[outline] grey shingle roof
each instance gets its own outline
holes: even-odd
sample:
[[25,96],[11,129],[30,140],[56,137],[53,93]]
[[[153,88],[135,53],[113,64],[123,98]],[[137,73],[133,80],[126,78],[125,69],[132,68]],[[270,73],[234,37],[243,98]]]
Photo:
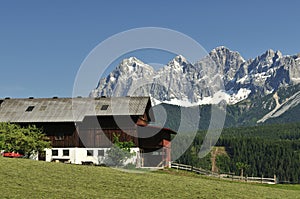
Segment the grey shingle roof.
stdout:
[[89,116],[98,116],[121,115],[143,115],[150,104],[151,107],[150,97],[119,97],[117,98],[48,98],[26,99],[6,99],[0,101],[0,122],[14,122],[18,123],[43,122],[78,122],[83,121],[84,117]]

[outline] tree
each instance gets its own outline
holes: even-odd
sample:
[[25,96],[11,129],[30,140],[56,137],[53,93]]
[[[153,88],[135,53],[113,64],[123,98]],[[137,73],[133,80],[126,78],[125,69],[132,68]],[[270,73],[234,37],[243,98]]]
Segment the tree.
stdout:
[[115,134],[113,134],[113,141],[114,145],[107,151],[107,155],[104,161],[105,164],[109,166],[123,166],[126,160],[133,156],[134,153],[131,153],[131,147],[135,146],[133,145],[135,144],[131,141],[127,142],[122,142],[119,140],[119,136],[118,136]]
[[221,154],[223,155],[220,155],[216,156],[216,164],[219,169],[219,172],[222,173],[226,172],[227,173],[231,171],[230,167],[231,165],[231,160],[229,156],[227,155]]
[[25,157],[29,158],[33,153],[37,152],[41,152],[46,148],[50,148],[50,143],[48,139],[42,131],[43,130],[38,128],[34,125],[30,125],[27,127],[21,127],[20,125],[7,123],[0,123],[0,149],[5,151],[14,152],[18,152],[25,155]]
[[241,170],[240,171],[240,174],[242,178],[243,176],[244,170],[248,168],[250,166],[246,164],[241,162],[237,162],[236,165],[237,169]]

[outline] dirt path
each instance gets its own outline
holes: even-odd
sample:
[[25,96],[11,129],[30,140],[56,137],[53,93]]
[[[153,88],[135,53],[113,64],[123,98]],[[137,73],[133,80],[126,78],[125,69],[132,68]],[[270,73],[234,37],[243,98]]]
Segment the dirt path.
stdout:
[[211,162],[212,166],[211,171],[213,172],[217,172],[215,173],[219,172],[219,169],[216,164],[216,157],[220,155],[228,155],[225,149],[225,147],[214,147],[211,151]]
[[216,155],[218,151],[218,148],[216,147],[215,146],[211,152],[211,160],[212,166],[211,171],[214,172],[218,172],[219,169],[217,168],[216,163]]

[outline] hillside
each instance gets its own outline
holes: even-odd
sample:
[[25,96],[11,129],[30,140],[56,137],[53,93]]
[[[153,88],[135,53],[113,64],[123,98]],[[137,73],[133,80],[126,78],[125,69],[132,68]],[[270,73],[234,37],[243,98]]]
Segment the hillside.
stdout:
[[70,165],[58,163],[53,163],[39,162],[23,159],[8,159],[0,157],[0,177],[2,180],[0,187],[0,194],[1,198],[258,198],[300,198],[300,185],[263,185],[240,183],[209,178],[182,172],[163,172],[131,173],[115,170],[110,168]]
[[[254,95],[236,104],[228,105],[226,107],[226,117],[224,127],[254,126],[268,124],[275,124],[282,123],[280,124],[300,122],[300,118],[298,116],[300,113],[300,85],[295,85],[284,88],[280,88],[277,92],[267,95],[263,97],[259,95]],[[198,107],[181,107],[176,105],[166,104],[160,104],[153,107],[154,114],[157,121],[157,125],[160,126],[164,125],[165,127],[170,128],[176,131],[178,128],[181,122],[187,123],[185,125],[189,126],[194,129],[208,129],[211,119],[211,115],[212,105],[202,105]],[[197,128],[197,120],[195,120],[195,114],[199,114],[200,118],[199,125]],[[163,125],[158,121],[164,121],[164,116],[166,116],[166,121]],[[221,112],[224,110],[218,110]]]
[[[216,156],[215,161],[218,168],[221,173],[233,172],[237,175],[240,175],[240,171],[236,165],[238,162],[242,162],[248,165],[248,167],[243,174],[250,176],[263,176],[272,178],[275,174],[279,183],[300,183],[300,172],[299,168],[300,162],[300,123],[288,123],[286,124],[272,124],[250,127],[241,127],[227,128],[223,129],[222,133],[216,145],[216,147],[225,149],[227,155]],[[211,170],[213,165],[211,160],[214,156],[214,150],[212,150],[211,158],[208,154],[205,158],[199,159],[197,155],[207,131],[199,131],[194,139],[193,143],[185,153],[176,161],[180,163]],[[177,146],[176,145],[172,145],[173,149]]]

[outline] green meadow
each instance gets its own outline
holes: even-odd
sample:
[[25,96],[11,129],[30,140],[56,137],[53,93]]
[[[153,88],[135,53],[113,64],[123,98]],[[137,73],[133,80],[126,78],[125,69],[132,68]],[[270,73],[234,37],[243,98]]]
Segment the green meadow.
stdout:
[[237,182],[232,182],[228,180],[222,180],[190,173],[173,170],[169,170],[146,172],[142,171],[136,172],[126,172],[106,167],[90,166],[74,165],[59,163],[53,163],[34,161],[26,159],[12,159],[0,157],[0,177],[1,181],[0,188],[0,198],[300,198],[300,185],[266,185]]

